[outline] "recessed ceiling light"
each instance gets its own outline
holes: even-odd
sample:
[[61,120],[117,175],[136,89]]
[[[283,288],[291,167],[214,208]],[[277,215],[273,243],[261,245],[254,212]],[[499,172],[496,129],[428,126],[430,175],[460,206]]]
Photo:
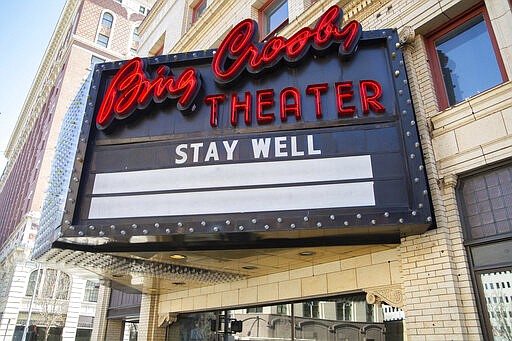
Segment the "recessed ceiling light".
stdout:
[[171,254],[173,255],[168,256],[172,259],[178,260],[183,259],[187,258],[186,257],[185,255],[179,254]]
[[259,268],[255,266],[254,266],[243,266],[242,269],[249,270],[254,270]]
[[315,252],[311,251],[303,251],[299,253],[299,255],[304,256],[311,256],[315,254]]

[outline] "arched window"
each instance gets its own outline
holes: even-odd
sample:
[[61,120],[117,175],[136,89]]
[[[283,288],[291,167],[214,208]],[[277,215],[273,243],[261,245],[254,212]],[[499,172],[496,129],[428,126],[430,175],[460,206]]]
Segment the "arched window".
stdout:
[[[38,276],[38,270],[35,270],[30,274],[26,292],[26,296],[33,296],[36,288],[36,283]],[[39,283],[40,281],[40,277],[42,276],[39,276]],[[39,270],[40,272],[43,270]]]
[[109,39],[111,35],[111,32],[113,28],[114,17],[111,13],[107,12],[104,12],[101,18],[101,23],[98,30],[98,34],[96,42],[99,45],[106,48],[108,47]]
[[70,283],[70,276],[63,272],[59,272],[57,287],[57,291],[55,297],[58,299],[62,299],[64,300],[68,298]]
[[35,294],[37,298],[56,299],[61,299],[63,300],[68,299],[70,284],[70,276],[64,272],[54,269],[48,269],[42,270],[39,270],[39,278],[37,269],[30,274],[26,292],[26,296],[31,296]]
[[112,27],[113,22],[113,18],[112,14],[111,14],[107,12],[106,11],[103,15],[102,20],[102,26],[103,24],[106,28],[111,29]]

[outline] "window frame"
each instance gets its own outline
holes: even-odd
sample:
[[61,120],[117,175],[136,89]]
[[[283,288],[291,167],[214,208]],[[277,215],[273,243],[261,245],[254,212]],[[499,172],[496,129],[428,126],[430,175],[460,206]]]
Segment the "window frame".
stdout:
[[[193,24],[198,21],[198,20],[206,10],[208,5],[207,2],[207,0],[200,0],[193,6],[192,11],[192,19],[191,24]],[[205,6],[202,12],[198,14],[198,12],[199,8],[203,5],[205,5]]]
[[[488,13],[484,4],[479,4],[467,10],[441,26],[426,36],[425,40],[428,60],[429,60],[439,112],[443,110],[458,104],[459,102],[452,105],[449,104],[443,77],[436,50],[435,43],[436,40],[478,16],[482,14],[490,40],[502,79],[501,84],[509,80],[506,71],[492,26],[490,20]],[[469,97],[476,96],[474,94]]]
[[[289,23],[289,17],[288,0],[269,0],[266,4],[261,7],[258,12],[258,19],[259,33],[262,41],[266,40],[276,35],[278,31],[279,31]],[[287,11],[288,14],[286,19],[279,24],[271,31],[269,27],[269,32],[265,32],[267,31],[269,12],[274,12],[286,1]]]

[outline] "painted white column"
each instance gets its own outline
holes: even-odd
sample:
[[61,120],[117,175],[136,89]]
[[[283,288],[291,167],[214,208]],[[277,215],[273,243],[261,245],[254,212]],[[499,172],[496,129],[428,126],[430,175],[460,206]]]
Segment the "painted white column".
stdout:
[[0,340],[12,340],[18,317],[19,312],[22,311],[23,302],[29,277],[31,272],[36,269],[36,265],[31,263],[19,263],[14,266],[14,274],[13,274],[7,299],[0,323]]
[[65,341],[75,341],[76,332],[78,325],[79,316],[82,309],[82,305],[85,289],[86,284],[86,280],[75,276],[71,276],[71,284],[69,300],[66,319],[65,324],[63,329],[62,340]]

